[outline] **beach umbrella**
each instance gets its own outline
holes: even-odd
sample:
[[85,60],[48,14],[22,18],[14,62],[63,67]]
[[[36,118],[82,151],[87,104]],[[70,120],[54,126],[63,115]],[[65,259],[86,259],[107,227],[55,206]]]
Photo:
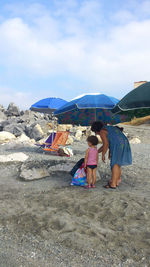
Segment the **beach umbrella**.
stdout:
[[31,106],[30,110],[37,112],[45,113],[49,114],[53,113],[53,112],[61,107],[67,103],[68,102],[60,98],[56,98],[52,97],[53,98],[46,98],[41,100],[37,102]]
[[103,94],[86,94],[88,95],[83,95],[74,99],[66,104],[61,108],[55,111],[54,115],[58,118],[58,122],[62,124],[69,124],[87,126],[91,125],[93,121],[97,120],[101,120],[105,123],[115,124],[120,122],[120,115],[113,115],[111,111],[112,108],[117,104],[119,100],[113,97],[108,96]]
[[49,114],[53,115],[52,116],[53,129],[52,136],[52,143],[54,139],[55,134],[54,136],[55,120],[53,116],[54,112],[54,111],[58,109],[67,103],[68,102],[60,98],[56,98],[52,97],[54,98],[46,98],[41,100],[37,102],[31,106],[30,110],[37,112]]
[[124,114],[126,117],[126,121],[132,120],[131,119],[135,116],[136,117],[141,117],[145,115],[150,115],[150,82],[148,82],[136,88],[131,91],[120,100],[112,111],[115,114]]

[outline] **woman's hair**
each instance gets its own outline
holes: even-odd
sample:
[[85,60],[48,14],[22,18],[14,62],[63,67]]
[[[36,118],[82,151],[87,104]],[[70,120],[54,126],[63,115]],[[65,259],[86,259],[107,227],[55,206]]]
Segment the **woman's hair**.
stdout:
[[93,122],[93,123],[91,127],[91,131],[96,132],[94,133],[99,132],[100,132],[103,127],[104,127],[104,123],[101,121],[97,121]]
[[98,143],[98,138],[95,136],[90,136],[87,138],[87,142],[89,142],[94,146],[96,146]]
[[[99,132],[101,131],[101,130],[105,125],[102,121],[97,121],[93,122],[93,123],[91,127],[91,131],[96,132],[94,133]],[[123,127],[115,126],[117,128],[122,132],[123,132],[124,128]]]

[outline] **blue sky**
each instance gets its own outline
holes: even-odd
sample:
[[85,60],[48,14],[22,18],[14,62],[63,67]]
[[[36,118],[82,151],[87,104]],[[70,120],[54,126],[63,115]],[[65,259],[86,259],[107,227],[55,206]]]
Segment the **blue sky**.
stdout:
[[120,98],[133,88],[134,81],[146,80],[150,80],[150,0],[56,0],[19,0],[0,0],[0,104],[7,106],[10,102],[14,102],[22,108],[27,108],[36,101],[42,98],[54,96],[63,98],[69,100],[83,93],[94,93],[98,92],[103,93]]

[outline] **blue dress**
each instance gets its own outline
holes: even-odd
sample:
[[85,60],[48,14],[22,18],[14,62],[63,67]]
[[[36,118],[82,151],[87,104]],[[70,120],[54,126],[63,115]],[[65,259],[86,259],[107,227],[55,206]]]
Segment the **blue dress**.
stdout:
[[132,157],[131,150],[129,142],[127,138],[117,127],[113,126],[106,126],[103,128],[107,129],[108,134],[107,137],[109,142],[109,146],[111,157],[110,166],[111,164],[111,169],[116,164],[120,165],[118,166],[131,165],[132,163]]

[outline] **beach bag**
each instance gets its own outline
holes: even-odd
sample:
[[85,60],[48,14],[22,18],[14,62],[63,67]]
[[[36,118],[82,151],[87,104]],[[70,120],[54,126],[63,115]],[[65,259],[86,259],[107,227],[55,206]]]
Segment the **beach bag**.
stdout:
[[84,167],[84,164],[82,164],[82,166],[78,169],[74,175],[74,177],[73,177],[71,185],[81,186],[85,186],[87,185],[86,174]]
[[81,167],[84,162],[84,158],[81,158],[75,165],[70,172],[70,174],[73,178],[77,170]]
[[73,156],[73,152],[71,148],[67,147],[60,147],[58,151],[59,156],[65,156],[69,157]]

